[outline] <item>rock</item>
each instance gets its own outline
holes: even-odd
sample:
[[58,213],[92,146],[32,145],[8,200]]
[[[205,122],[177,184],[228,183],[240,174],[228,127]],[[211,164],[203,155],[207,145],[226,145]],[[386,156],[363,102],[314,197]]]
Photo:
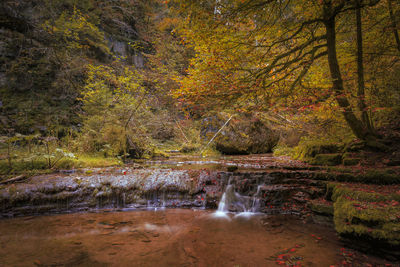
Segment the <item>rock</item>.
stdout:
[[309,163],[313,165],[322,165],[333,166],[341,164],[342,160],[342,155],[340,154],[318,154],[315,156],[316,157],[309,160]]
[[307,202],[307,194],[306,194],[303,192],[297,192],[292,198],[298,202],[303,203]]
[[227,169],[228,172],[233,172],[237,170],[239,168],[236,166],[228,166]]
[[365,149],[366,145],[366,143],[362,141],[355,141],[346,145],[344,149],[345,152],[357,152]]
[[343,165],[348,166],[352,166],[356,165],[360,163],[361,159],[357,158],[344,158],[343,161]]
[[[276,146],[279,140],[279,135],[268,127],[268,125],[260,119],[253,115],[245,115],[241,116],[235,116],[229,123],[220,133],[215,139],[216,149],[224,154],[251,154],[268,153],[272,151],[272,148]],[[220,127],[226,122],[226,118],[220,120],[219,127]]]
[[324,202],[316,200],[310,202],[310,209],[314,212],[321,215],[329,216],[333,216],[334,211],[332,203]]
[[337,153],[341,152],[341,146],[337,144],[333,144],[316,142],[310,142],[312,141],[308,142],[300,143],[298,147],[297,148],[296,154],[296,158],[303,159],[307,159],[316,157],[319,154],[328,154]]

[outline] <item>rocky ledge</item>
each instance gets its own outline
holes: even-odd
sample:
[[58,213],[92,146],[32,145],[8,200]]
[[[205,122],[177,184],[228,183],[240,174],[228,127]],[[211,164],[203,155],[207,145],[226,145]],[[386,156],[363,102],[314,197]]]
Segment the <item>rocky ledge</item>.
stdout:
[[[326,182],[309,179],[307,173],[299,171],[274,171],[270,172],[254,171],[235,172],[202,170],[141,169],[125,169],[116,170],[99,170],[91,172],[81,173],[44,175],[32,177],[22,183],[16,183],[0,187],[0,204],[1,212],[0,217],[11,217],[15,216],[61,212],[69,212],[84,211],[101,208],[118,208],[177,207],[217,208],[220,199],[228,183],[232,184],[236,192],[249,200],[257,200],[259,212],[271,213],[292,212],[298,214],[304,213],[307,200],[317,198],[324,194]],[[231,205],[228,210],[235,211],[240,211],[236,205]]]

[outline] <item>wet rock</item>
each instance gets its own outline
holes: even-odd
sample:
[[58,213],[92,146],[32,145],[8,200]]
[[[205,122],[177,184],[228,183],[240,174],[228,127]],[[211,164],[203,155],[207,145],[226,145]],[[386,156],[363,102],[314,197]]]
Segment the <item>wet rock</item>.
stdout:
[[[273,172],[255,171],[242,171],[234,172],[203,170],[134,169],[126,168],[126,176],[118,171],[111,170],[102,172],[98,170],[83,178],[77,173],[69,175],[48,175],[33,177],[25,183],[4,186],[0,190],[0,201],[1,217],[57,212],[90,210],[99,208],[112,210],[126,208],[132,209],[150,206],[155,207],[204,207],[212,209],[217,208],[219,201],[226,189],[228,183],[232,183],[233,189],[228,195],[231,204],[229,210],[242,211],[248,209],[256,202],[260,207],[260,211],[280,213],[282,203],[290,201],[297,192],[305,192],[311,196],[319,196],[324,194],[325,182],[305,179],[310,174],[297,171],[277,170]],[[273,209],[264,207],[266,203],[274,205]]]
[[306,203],[307,201],[308,195],[303,192],[296,192],[298,193],[294,194],[292,198],[296,201],[300,203]]

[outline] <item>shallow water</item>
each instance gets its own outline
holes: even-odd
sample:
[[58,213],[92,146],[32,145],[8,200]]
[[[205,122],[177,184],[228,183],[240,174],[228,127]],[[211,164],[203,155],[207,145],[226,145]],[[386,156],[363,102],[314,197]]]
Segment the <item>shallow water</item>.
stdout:
[[300,264],[304,266],[339,266],[345,261],[352,262],[353,266],[365,266],[364,263],[384,263],[381,260],[346,250],[343,254],[343,249],[332,228],[311,224],[305,224],[296,218],[285,216],[248,215],[242,216],[231,214],[222,217],[214,216],[213,211],[201,210],[165,209],[156,211],[106,212],[56,215],[50,216],[24,217],[12,219],[0,220],[0,266],[7,266],[275,266],[279,264],[289,266]]

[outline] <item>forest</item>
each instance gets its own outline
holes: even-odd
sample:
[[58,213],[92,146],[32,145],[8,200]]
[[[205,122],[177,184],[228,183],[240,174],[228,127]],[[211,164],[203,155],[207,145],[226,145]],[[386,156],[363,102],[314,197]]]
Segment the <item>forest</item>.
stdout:
[[[279,155],[289,155],[306,161],[311,148],[325,143],[339,147],[356,146],[379,152],[387,152],[397,147],[399,124],[399,63],[400,43],[398,29],[399,8],[397,1],[325,1],[296,2],[240,1],[80,1],[66,0],[62,1],[6,1],[2,3],[1,40],[1,128],[3,152],[1,167],[3,175],[23,171],[121,163],[130,158],[147,158],[162,155],[169,150],[200,151],[229,117],[234,116],[225,134],[218,136],[208,149],[210,153],[242,154],[274,152]],[[398,162],[400,156],[396,153],[383,161]]]
[[[319,193],[300,192],[301,182],[293,182],[298,188],[272,206],[280,210],[293,209],[292,202],[299,202],[312,213],[330,217],[336,231],[342,238],[357,239],[382,247],[392,263],[400,259],[400,203],[400,2],[395,0],[132,0],[2,0],[0,6],[0,192],[3,214],[26,203],[36,205],[32,196],[12,200],[20,185],[42,183],[37,177],[52,177],[59,174],[78,174],[86,177],[111,170],[125,175],[137,170],[170,169],[170,164],[189,173],[206,171],[210,177],[208,182],[197,180],[203,191],[190,191],[191,196],[202,202],[206,208],[221,209],[222,194],[227,194],[232,179],[221,182],[209,173],[214,171],[242,175],[256,168],[285,175],[318,181],[323,190]],[[257,198],[264,185],[253,181],[248,185],[237,177],[234,191]],[[86,194],[98,197],[101,192],[115,196],[112,180]],[[276,256],[276,265],[299,266],[292,258]],[[272,202],[265,192],[260,202],[268,208]],[[203,189],[210,184],[221,186],[218,193]],[[358,260],[341,253],[348,265]],[[241,211],[231,201],[229,211]],[[78,187],[83,186],[80,176],[74,180]],[[298,201],[299,192],[307,196]],[[165,185],[175,180],[166,178]],[[138,202],[136,196],[130,200]]]

